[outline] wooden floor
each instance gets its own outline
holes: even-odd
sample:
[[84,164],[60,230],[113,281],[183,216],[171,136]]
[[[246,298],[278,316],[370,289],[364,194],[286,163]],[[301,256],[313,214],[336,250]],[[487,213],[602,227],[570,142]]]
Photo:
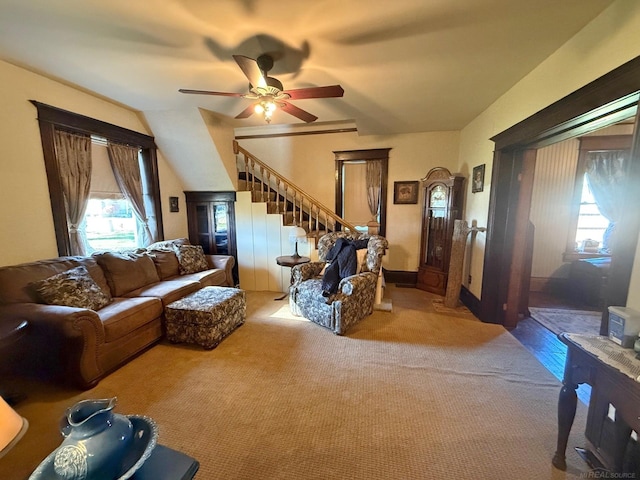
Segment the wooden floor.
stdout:
[[[554,375],[558,380],[562,381],[567,347],[558,339],[556,335],[532,318],[527,318],[519,321],[517,328],[509,332],[536,357],[538,361]],[[589,310],[597,310],[592,307],[568,302],[562,298],[555,297],[552,295],[532,292],[529,301],[529,307],[563,308]],[[579,400],[588,405],[591,391],[591,387],[587,385],[581,385],[577,392]]]

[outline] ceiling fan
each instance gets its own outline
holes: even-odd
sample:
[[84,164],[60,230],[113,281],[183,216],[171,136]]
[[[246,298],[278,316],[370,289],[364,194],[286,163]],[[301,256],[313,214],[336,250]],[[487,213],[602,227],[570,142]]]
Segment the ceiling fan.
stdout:
[[294,100],[320,98],[343,97],[344,89],[339,85],[320,87],[313,87],[289,90],[284,90],[282,83],[275,78],[268,76],[268,72],[273,66],[273,58],[267,54],[262,54],[256,60],[240,55],[233,55],[234,59],[249,81],[249,93],[244,94],[240,93],[221,92],[202,90],[179,89],[180,93],[240,97],[256,101],[237,115],[236,120],[250,117],[253,113],[262,114],[266,122],[270,123],[273,114],[278,107],[285,112],[308,123],[315,121],[318,117],[292,104],[287,100]]

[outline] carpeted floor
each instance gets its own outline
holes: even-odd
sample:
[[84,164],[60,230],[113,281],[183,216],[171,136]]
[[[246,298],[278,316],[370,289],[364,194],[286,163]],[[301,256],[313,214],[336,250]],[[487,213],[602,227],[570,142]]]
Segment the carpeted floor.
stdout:
[[554,333],[557,334],[565,332],[572,333],[599,335],[602,312],[547,308],[529,307],[532,318]]
[[572,448],[583,445],[586,408],[580,403],[568,452],[568,472],[555,471],[550,462],[555,450],[557,398],[561,385],[522,345],[500,326],[481,323],[470,314],[452,316],[435,312],[431,301],[436,297],[420,290],[389,287],[386,294],[393,300],[393,312],[376,311],[342,337],[289,313],[287,302],[273,302],[273,292],[248,292],[248,321],[211,352],[188,346],[161,343],[101,381],[94,389],[83,393],[50,387],[32,388],[17,410],[31,422],[24,439],[0,461],[0,479],[25,479],[37,464],[61,442],[56,425],[65,408],[84,398],[118,397],[117,413],[149,415],[159,424],[159,442],[197,458],[202,463],[196,479],[280,479],[403,480],[444,478],[467,479],[554,479],[577,478],[588,469]]

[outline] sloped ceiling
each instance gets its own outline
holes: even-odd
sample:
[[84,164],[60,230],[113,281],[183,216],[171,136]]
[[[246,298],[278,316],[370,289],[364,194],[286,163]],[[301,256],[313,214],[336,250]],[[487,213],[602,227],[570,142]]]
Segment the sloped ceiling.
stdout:
[[[297,101],[296,105],[317,115],[320,122],[354,120],[362,134],[386,134],[460,129],[609,5],[612,0],[309,0],[144,0],[0,0],[0,58],[108,98],[138,111],[177,110],[196,106],[226,116],[236,127],[264,124],[256,115],[247,120],[231,121],[248,104],[246,99],[179,94],[179,87],[245,93],[249,85],[231,55],[240,54],[254,58],[268,51],[277,59],[272,73],[288,88],[341,84],[346,92],[343,98]],[[278,111],[273,123],[300,123],[296,118]]]
[[[307,99],[291,102],[319,117],[317,123],[352,122],[361,135],[459,130],[606,8],[614,0],[278,0],[28,0],[0,0],[0,59],[96,94],[145,114],[165,155],[178,171],[185,167],[182,147],[201,153],[189,159],[194,168],[208,169],[208,152],[218,150],[212,137],[206,138],[206,118],[217,118],[230,128],[266,126],[257,114],[241,121],[233,118],[251,104],[244,98],[180,94],[178,88],[247,93],[249,83],[231,56],[237,54],[254,58],[268,52],[276,59],[270,75],[278,78],[287,89],[340,84],[346,91],[343,98]],[[190,122],[203,122],[193,135],[179,136],[163,120],[183,116]],[[271,126],[302,123],[298,119],[278,110]],[[186,188],[196,189],[200,181],[186,174]],[[223,166],[226,160],[214,154],[214,160]]]

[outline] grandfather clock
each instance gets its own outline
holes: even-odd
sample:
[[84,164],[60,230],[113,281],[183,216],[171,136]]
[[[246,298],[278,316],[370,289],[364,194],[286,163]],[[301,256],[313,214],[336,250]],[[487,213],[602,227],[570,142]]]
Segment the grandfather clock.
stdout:
[[432,168],[422,182],[423,202],[420,260],[417,281],[417,288],[441,295],[445,295],[447,282],[454,224],[455,219],[461,219],[462,211],[464,177],[452,175],[449,170],[443,167]]

